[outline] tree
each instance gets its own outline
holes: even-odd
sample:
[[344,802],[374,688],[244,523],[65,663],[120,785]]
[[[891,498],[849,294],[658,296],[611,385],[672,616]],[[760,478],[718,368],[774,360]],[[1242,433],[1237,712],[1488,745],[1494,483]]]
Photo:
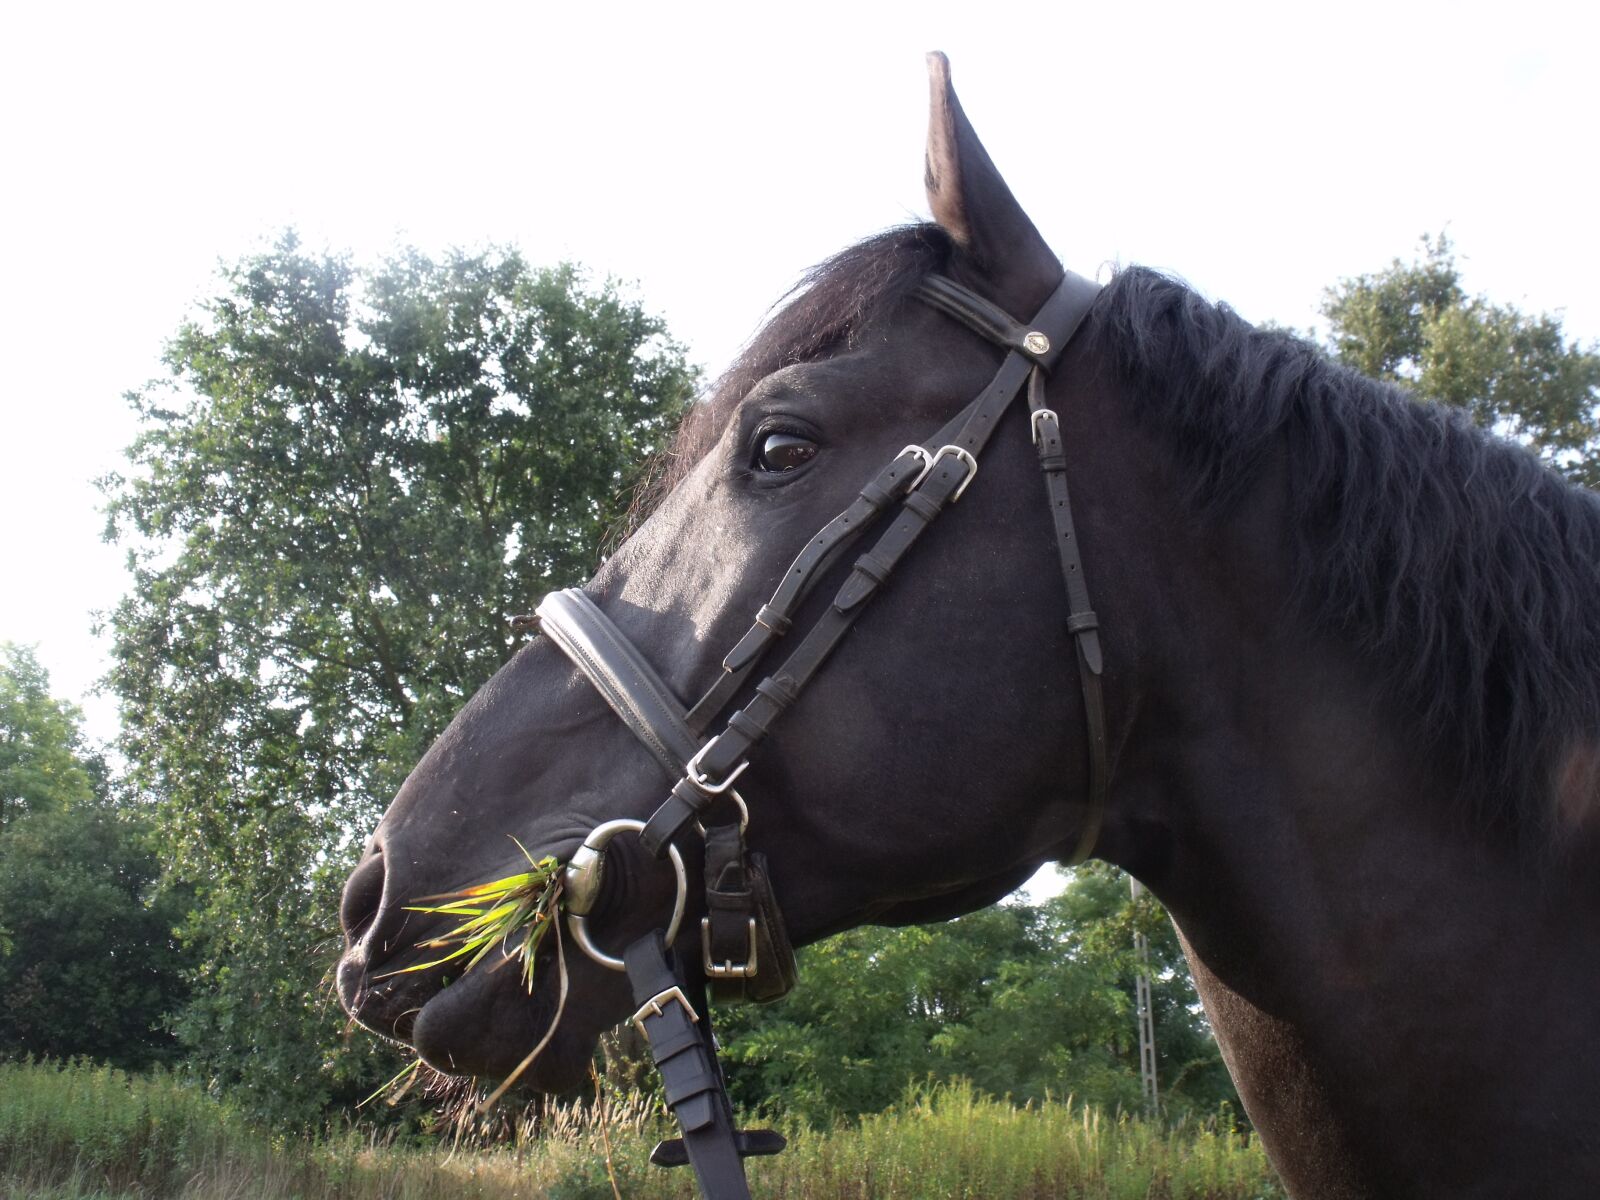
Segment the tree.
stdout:
[[126,1067],[140,1067],[170,1054],[173,1039],[160,1027],[183,993],[178,951],[171,931],[181,917],[182,899],[156,889],[159,868],[138,815],[117,809],[106,797],[101,761],[84,747],[75,708],[50,696],[48,677],[30,651],[9,645],[0,648],[0,790],[7,816],[0,826],[0,1039],[0,1054],[62,1057],[85,1055]]
[[1193,989],[1175,932],[1152,897],[1130,898],[1126,875],[1099,862],[1076,869],[1062,894],[1039,906],[1011,902],[935,926],[854,930],[802,951],[801,984],[791,996],[773,1005],[728,1010],[721,1024],[736,1098],[750,1107],[781,1108],[816,1123],[884,1108],[918,1080],[964,1077],[992,1094],[1028,1101],[1051,1094],[1133,1111],[1142,1103],[1133,1012],[1133,931],[1141,928],[1150,939],[1159,1064],[1168,1111],[1213,1113],[1223,1101],[1238,1103]]
[[197,905],[184,934],[199,955],[195,994],[177,1027],[195,1061],[273,1116],[300,1120],[372,1083],[369,1038],[340,1049],[340,1018],[319,981],[334,955],[338,886],[389,796],[451,714],[516,648],[504,617],[593,572],[603,535],[622,513],[629,477],[660,448],[689,398],[695,377],[659,322],[608,284],[593,288],[573,266],[535,270],[509,250],[432,259],[410,250],[367,270],[337,256],[307,254],[292,236],[224,271],[217,293],[167,347],[169,377],[130,396],[144,428],[129,452],[131,471],[106,479],[110,537],[128,542],[135,585],[111,618],[115,662],[110,681],[123,701],[123,746],[133,786],[153,800],[170,873],[194,886]]
[[1465,408],[1480,425],[1525,443],[1576,482],[1592,487],[1600,485],[1600,426],[1596,425],[1600,396],[1600,352],[1566,338],[1559,317],[1547,314],[1530,315],[1464,292],[1451,242],[1444,235],[1422,239],[1420,260],[1408,264],[1395,259],[1385,271],[1342,281],[1326,291],[1321,313],[1330,323],[1329,349],[1339,361],[1374,378],[1407,386],[1422,398]]
[[48,675],[30,649],[3,642],[0,646],[0,830],[14,818],[31,812],[56,811],[91,797],[105,770],[98,757],[86,754],[79,728],[79,714],[72,705],[49,696]]

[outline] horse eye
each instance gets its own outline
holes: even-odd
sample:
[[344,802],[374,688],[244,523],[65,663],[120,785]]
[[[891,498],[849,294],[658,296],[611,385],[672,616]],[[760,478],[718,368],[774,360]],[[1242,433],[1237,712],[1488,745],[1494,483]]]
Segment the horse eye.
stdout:
[[765,435],[756,456],[756,468],[762,471],[776,473],[791,471],[807,463],[816,455],[818,447],[814,442],[793,434],[776,432]]

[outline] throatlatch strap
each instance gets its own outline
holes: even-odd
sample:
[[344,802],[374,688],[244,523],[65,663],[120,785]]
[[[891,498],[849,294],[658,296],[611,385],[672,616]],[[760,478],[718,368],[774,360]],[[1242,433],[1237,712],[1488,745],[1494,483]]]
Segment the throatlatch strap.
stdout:
[[775,1153],[783,1148],[783,1138],[768,1131],[755,1131],[743,1137],[734,1129],[730,1106],[709,1034],[709,1023],[692,1006],[684,979],[674,968],[660,929],[638,938],[623,954],[637,1009],[632,1021],[645,1037],[662,1082],[664,1096],[682,1130],[681,1152],[664,1142],[651,1157],[659,1165],[675,1165],[685,1161],[693,1166],[706,1200],[749,1200],[750,1194],[740,1153]]
[[1069,609],[1067,628],[1073,638],[1085,708],[1088,737],[1088,813],[1067,866],[1083,862],[1097,840],[1109,792],[1109,767],[1102,682],[1103,660],[1098,631],[1098,619],[1091,606],[1070,505],[1064,445],[1057,413],[1046,407],[1042,373],[1036,368],[1029,379],[1028,398],[1030,421],[1046,488]]

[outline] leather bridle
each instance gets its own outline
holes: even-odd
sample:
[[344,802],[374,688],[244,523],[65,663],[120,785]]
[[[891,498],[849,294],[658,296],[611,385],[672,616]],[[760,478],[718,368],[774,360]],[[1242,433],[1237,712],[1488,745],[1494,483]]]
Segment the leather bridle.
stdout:
[[[705,984],[719,997],[772,1000],[794,986],[794,956],[761,854],[749,851],[745,839],[750,810],[734,786],[747,769],[749,753],[788,710],[917,540],[972,485],[984,447],[1016,397],[1025,394],[1032,436],[1043,472],[1066,593],[1089,738],[1087,812],[1068,865],[1084,861],[1097,841],[1110,785],[1098,620],[1090,604],[1071,513],[1060,421],[1045,402],[1044,380],[1093,305],[1099,286],[1068,271],[1032,321],[1025,326],[979,295],[941,275],[919,284],[916,297],[1007,350],[1003,363],[987,387],[930,440],[904,448],[797,556],[774,595],[723,661],[722,674],[699,701],[687,711],[635,647],[584,592],[573,588],[547,596],[532,620],[573,662],[674,781],[668,797],[647,821],[620,818],[597,826],[565,868],[564,901],[573,938],[595,961],[628,974],[638,1008],[632,1021],[646,1037],[684,1137],[657,1145],[651,1160],[666,1166],[690,1161],[709,1200],[748,1200],[742,1156],[778,1152],[785,1142],[776,1132],[735,1130],[710,1030]],[[603,889],[604,847],[622,831],[635,831],[650,854],[672,861],[677,887],[672,918],[614,957],[595,944],[587,924]],[[764,656],[791,631],[800,604],[846,551],[893,511],[893,518],[869,551],[860,555],[833,600],[781,667],[755,684],[751,698],[708,740],[705,732],[753,676]],[[701,923],[701,970],[685,972],[669,952],[683,918],[688,885],[679,845],[692,830],[704,846],[705,915]]]

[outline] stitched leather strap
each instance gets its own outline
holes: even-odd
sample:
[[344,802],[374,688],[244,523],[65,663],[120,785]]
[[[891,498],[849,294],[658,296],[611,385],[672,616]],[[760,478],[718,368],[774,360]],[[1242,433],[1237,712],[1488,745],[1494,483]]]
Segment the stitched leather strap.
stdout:
[[1109,769],[1102,681],[1103,661],[1098,632],[1098,618],[1091,607],[1070,505],[1064,446],[1058,416],[1046,406],[1042,372],[1036,369],[1029,378],[1028,397],[1030,419],[1054,528],[1056,546],[1068,601],[1067,629],[1073,638],[1085,708],[1088,742],[1087,816],[1067,865],[1076,865],[1085,859],[1097,840],[1109,794]]
[[903,496],[921,472],[917,456],[904,451],[861,490],[855,502],[826,525],[796,557],[770,601],[760,609],[752,626],[723,660],[723,673],[712,687],[695,705],[688,717],[689,726],[701,734],[733,698],[765,653],[789,630],[794,612],[835,560],[870,529],[885,509]]
[[664,1096],[682,1130],[683,1155],[694,1168],[707,1200],[749,1200],[750,1196],[726,1092],[707,1029],[703,1029],[701,1014],[693,1007],[684,982],[673,966],[659,929],[639,938],[623,954],[637,1009],[633,1022],[646,1038],[663,1087]]
[[[1086,316],[1099,292],[1099,285],[1070,271],[1064,271],[1061,281],[1030,324],[1024,325],[985,298],[944,276],[931,276],[920,285],[915,294],[926,303],[967,326],[993,343],[1027,355],[1046,370],[1053,366]],[[1045,335],[1045,345],[1029,339],[1029,333]]]
[[678,779],[701,745],[689,727],[679,701],[626,637],[585,593],[573,587],[547,595],[536,610],[541,631],[573,661],[635,736],[649,748],[671,779]]

